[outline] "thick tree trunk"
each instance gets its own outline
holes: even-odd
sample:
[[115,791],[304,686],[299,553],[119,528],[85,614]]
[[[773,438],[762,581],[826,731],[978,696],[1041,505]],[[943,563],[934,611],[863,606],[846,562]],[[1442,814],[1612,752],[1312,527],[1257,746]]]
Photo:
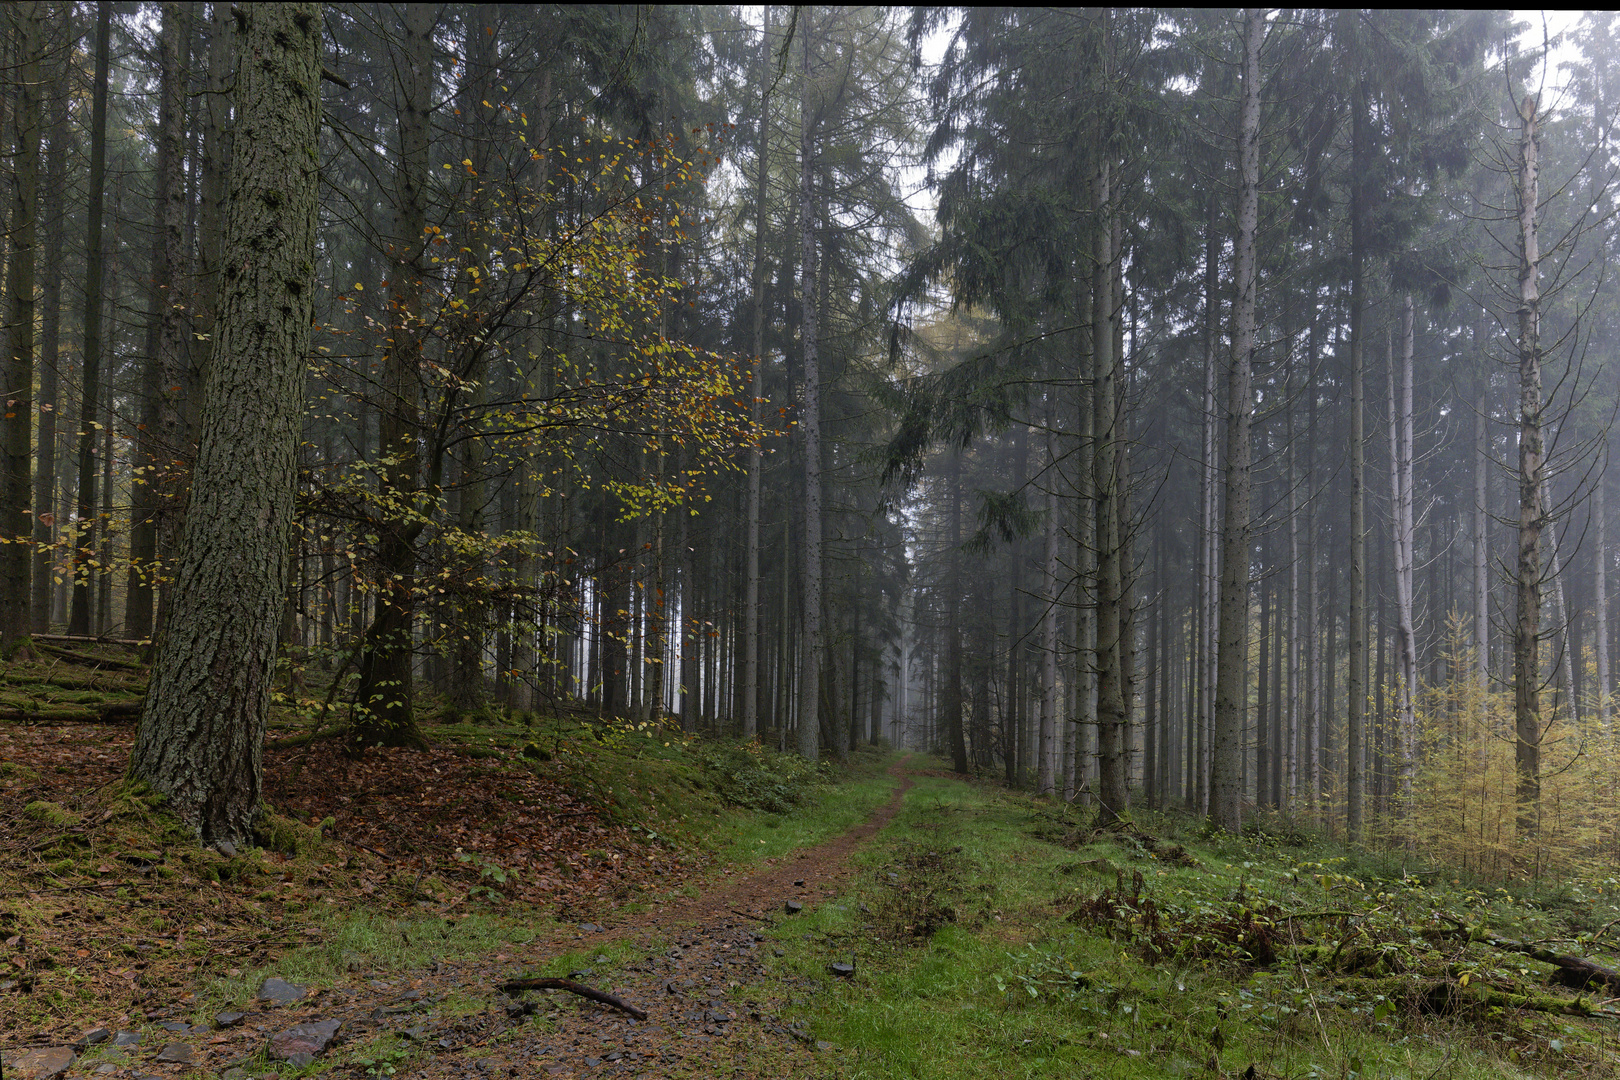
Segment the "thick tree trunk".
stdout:
[[1239,189],[1234,259],[1233,336],[1227,387],[1226,503],[1222,536],[1222,558],[1211,818],[1222,830],[1235,834],[1242,830],[1242,743],[1246,706],[1251,478],[1250,426],[1254,407],[1251,379],[1255,334],[1256,290],[1256,236],[1258,229],[1260,76],[1260,51],[1266,24],[1259,9],[1244,10],[1243,85],[1238,136]]
[[1518,469],[1519,501],[1518,553],[1515,574],[1516,600],[1513,659],[1516,748],[1517,827],[1520,837],[1534,836],[1538,830],[1540,801],[1541,673],[1539,659],[1542,571],[1541,534],[1545,524],[1545,508],[1542,503],[1544,459],[1539,312],[1539,249],[1537,231],[1538,170],[1537,100],[1527,95],[1520,107],[1521,130],[1516,190],[1520,245],[1518,327],[1520,419]]
[[10,262],[6,275],[7,361],[0,390],[0,516],[0,655],[30,632],[32,510],[32,437],[36,405],[34,398],[36,215],[39,173],[42,114],[43,11],[38,0],[24,0],[12,6],[8,16],[14,33],[16,85],[9,142],[13,151],[10,173]]
[[303,407],[302,392],[313,310],[318,182],[320,14],[318,5],[255,3],[242,8],[244,63],[238,85],[239,118],[226,225],[226,267],[212,347],[204,426],[173,593],[171,619],[159,644],[130,771],[168,797],[168,804],[208,843],[248,841],[259,809],[260,761],[274,667],[278,615],[286,594],[286,553],[294,512],[296,454]]

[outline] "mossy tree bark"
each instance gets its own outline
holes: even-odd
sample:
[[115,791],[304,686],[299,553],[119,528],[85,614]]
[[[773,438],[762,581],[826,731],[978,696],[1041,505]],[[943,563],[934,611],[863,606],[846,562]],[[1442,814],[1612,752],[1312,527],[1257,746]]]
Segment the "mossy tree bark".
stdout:
[[318,177],[320,13],[318,4],[252,3],[239,9],[238,115],[225,225],[225,251],[200,442],[167,623],[157,648],[149,690],[131,762],[131,773],[167,796],[171,807],[208,843],[246,841],[255,823],[260,794],[262,745],[272,681],[279,616],[286,592],[287,552],[294,511],[296,451],[302,415],[304,369],[313,312]]

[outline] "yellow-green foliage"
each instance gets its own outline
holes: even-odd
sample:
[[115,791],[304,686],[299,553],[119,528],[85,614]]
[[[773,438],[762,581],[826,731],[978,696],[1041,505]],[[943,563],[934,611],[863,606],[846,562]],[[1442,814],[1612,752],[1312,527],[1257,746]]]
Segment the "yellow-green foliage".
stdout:
[[1417,716],[1417,750],[1408,791],[1398,794],[1397,810],[1380,824],[1386,839],[1460,869],[1494,879],[1557,877],[1611,870],[1620,859],[1620,787],[1616,775],[1618,740],[1585,715],[1577,723],[1566,708],[1556,708],[1552,692],[1542,694],[1543,731],[1540,750],[1540,807],[1537,827],[1531,836],[1519,833],[1512,692],[1487,691],[1474,677],[1471,652],[1460,624],[1453,625],[1447,666],[1448,681],[1421,694]]

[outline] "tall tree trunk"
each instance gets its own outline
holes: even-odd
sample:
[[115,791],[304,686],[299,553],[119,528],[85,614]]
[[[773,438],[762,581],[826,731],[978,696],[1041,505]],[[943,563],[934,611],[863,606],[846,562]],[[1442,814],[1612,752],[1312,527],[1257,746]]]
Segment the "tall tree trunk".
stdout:
[[4,466],[0,479],[0,653],[9,653],[12,645],[30,633],[32,512],[32,436],[35,411],[34,388],[36,219],[42,116],[43,11],[38,0],[23,0],[10,8],[9,16],[15,37],[16,88],[11,127],[10,265],[7,269],[7,362],[0,395],[0,462]]
[[1473,338],[1475,358],[1473,444],[1472,570],[1474,673],[1481,693],[1489,690],[1490,632],[1489,607],[1489,531],[1490,525],[1488,475],[1490,459],[1490,442],[1488,430],[1488,398],[1489,376],[1488,361],[1484,355],[1479,320],[1476,316]]
[[945,590],[945,620],[944,631],[946,638],[943,711],[949,745],[955,771],[962,774],[970,772],[965,738],[963,710],[961,629],[959,623],[961,583],[960,560],[961,530],[961,450],[953,448],[949,451],[950,461],[946,482],[948,486],[947,500],[950,532]]
[[802,16],[800,165],[800,228],[804,396],[800,419],[805,457],[803,611],[802,615],[799,729],[799,753],[810,762],[818,759],[819,743],[822,652],[822,567],[820,385],[818,325],[817,249],[814,230],[816,221],[814,136],[816,109],[811,79],[812,11],[807,8]]
[[1250,428],[1254,407],[1251,379],[1255,334],[1256,290],[1256,236],[1258,229],[1260,76],[1260,51],[1266,27],[1259,9],[1244,10],[1242,100],[1237,137],[1239,188],[1234,258],[1233,336],[1227,387],[1226,505],[1222,535],[1222,557],[1211,817],[1218,826],[1233,835],[1242,831],[1241,778],[1247,664],[1251,472]]
[[243,7],[244,39],[238,95],[241,111],[226,230],[227,273],[214,334],[204,426],[174,588],[172,617],[159,646],[131,761],[131,774],[153,785],[205,844],[245,844],[259,812],[261,752],[273,678],[278,615],[285,598],[288,541],[293,522],[297,449],[315,288],[321,19],[318,4],[253,3]]
[[1519,109],[1521,125],[1516,191],[1519,232],[1519,270],[1518,343],[1520,410],[1518,473],[1519,497],[1518,555],[1515,574],[1516,604],[1513,663],[1515,709],[1517,829],[1521,837],[1535,836],[1539,825],[1541,716],[1539,695],[1541,680],[1539,659],[1542,571],[1541,534],[1545,524],[1545,508],[1542,503],[1544,459],[1539,311],[1539,248],[1537,232],[1538,167],[1537,99],[1527,95]]
[[1128,811],[1127,746],[1126,618],[1125,568],[1121,556],[1124,526],[1120,512],[1123,506],[1121,371],[1115,336],[1113,216],[1110,163],[1106,153],[1099,150],[1093,182],[1093,207],[1096,214],[1092,285],[1092,402],[1094,417],[1092,499],[1095,527],[1096,577],[1095,581],[1097,706],[1096,713],[1099,821],[1107,825]]
[[1610,702],[1609,691],[1610,679],[1607,568],[1608,553],[1607,547],[1606,478],[1601,468],[1595,480],[1591,507],[1594,541],[1593,602],[1595,672],[1596,684],[1591,696],[1596,717],[1600,730],[1607,731],[1610,719]]
[[1412,372],[1413,312],[1411,296],[1405,296],[1402,311],[1402,348],[1398,365],[1393,347],[1386,348],[1387,391],[1392,533],[1393,544],[1398,674],[1396,689],[1397,730],[1400,734],[1400,787],[1402,798],[1409,798],[1416,761],[1416,728],[1417,658],[1413,608],[1414,532],[1412,489]]
[[97,7],[87,224],[80,415],[77,437],[78,500],[76,533],[74,542],[72,600],[68,632],[88,636],[91,627],[92,601],[90,575],[92,554],[90,543],[98,516],[95,449],[102,384],[102,317],[104,302],[104,253],[102,220],[106,173],[106,123],[110,45],[110,4],[103,0]]
[[1192,729],[1189,762],[1193,810],[1200,815],[1208,813],[1211,741],[1214,705],[1219,564],[1218,494],[1218,416],[1216,410],[1216,392],[1220,317],[1219,274],[1220,237],[1218,231],[1219,211],[1213,195],[1206,206],[1204,268],[1204,379],[1200,473],[1200,516],[1198,573],[1197,660],[1194,676],[1197,689],[1197,708]]
[[[765,241],[767,188],[769,165],[769,136],[771,6],[765,6],[758,57],[760,89],[755,182],[755,233],[751,280],[754,364],[751,377],[749,407],[751,423],[758,427],[763,394],[765,299]],[[746,553],[743,640],[743,667],[742,737],[746,740],[758,737],[760,600],[760,525],[762,450],[757,445],[749,450],[746,496],[745,545]]]
[[40,403],[37,437],[33,533],[35,548],[32,575],[31,622],[34,633],[49,632],[55,601],[56,553],[54,547],[60,522],[56,519],[59,463],[57,417],[62,405],[60,352],[65,234],[65,184],[69,149],[68,110],[70,64],[65,43],[74,41],[72,5],[62,5],[55,14],[62,24],[63,60],[52,78],[49,147],[45,161],[45,189],[43,195],[44,253],[41,261]]
[[190,5],[169,0],[163,4],[159,46],[161,71],[153,201],[156,220],[153,236],[146,361],[142,379],[141,428],[136,439],[137,474],[133,481],[133,509],[126,597],[125,633],[136,639],[152,635],[158,559],[159,516],[180,498],[180,463],[189,456],[189,433],[184,429],[181,398],[190,365],[184,360],[183,303],[176,289],[184,273],[186,190],[183,177],[186,100],[191,29]]
[[434,82],[433,37],[437,13],[429,4],[405,6],[397,73],[399,154],[395,175],[395,217],[392,241],[390,339],[384,357],[383,397],[379,411],[379,501],[383,518],[379,523],[378,564],[387,589],[379,594],[360,663],[351,746],[424,746],[414,715],[413,689],[416,541],[422,530],[419,502],[419,371],[422,349],[423,260],[429,162],[430,114]]
[[1351,204],[1350,390],[1350,533],[1347,684],[1346,753],[1347,772],[1346,831],[1351,842],[1361,838],[1364,792],[1363,745],[1367,691],[1367,628],[1365,390],[1366,286],[1366,156],[1368,152],[1368,94],[1364,78],[1357,85],[1353,110]]
[[1058,740],[1058,601],[1061,588],[1059,581],[1059,506],[1055,475],[1057,456],[1053,441],[1051,420],[1055,410],[1049,408],[1046,456],[1048,467],[1043,557],[1043,610],[1041,620],[1041,695],[1039,729],[1036,750],[1036,790],[1039,795],[1050,796],[1056,791],[1056,744]]

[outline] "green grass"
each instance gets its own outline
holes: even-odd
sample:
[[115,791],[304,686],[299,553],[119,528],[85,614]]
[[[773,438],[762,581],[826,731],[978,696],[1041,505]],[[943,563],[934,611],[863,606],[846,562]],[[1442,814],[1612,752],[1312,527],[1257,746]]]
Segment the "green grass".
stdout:
[[[848,895],[775,928],[783,972],[819,986],[799,999],[796,1015],[838,1050],[830,1072],[842,1077],[1093,1077],[1240,1076],[1252,1063],[1258,1076],[1477,1080],[1514,1077],[1608,1075],[1620,1058],[1615,1021],[1484,1006],[1447,1017],[1425,1012],[1414,999],[1415,989],[1468,973],[1470,986],[1547,996],[1532,960],[1440,938],[1446,915],[1510,936],[1556,939],[1609,912],[1592,885],[1536,890],[1533,897],[1436,873],[1412,876],[1399,859],[1320,845],[1293,847],[1261,837],[1202,839],[1184,819],[1153,818],[1153,836],[1183,844],[1194,866],[1161,841],[1156,854],[1129,837],[1085,842],[1077,812],[949,779],[921,778],[908,795],[900,815],[859,858],[864,871]],[[1124,884],[1121,920],[1067,918],[1105,892],[1118,899]],[[1274,963],[1256,963],[1260,943],[1232,932],[1251,923],[1270,938]],[[832,978],[829,963],[854,961],[853,979]]]

